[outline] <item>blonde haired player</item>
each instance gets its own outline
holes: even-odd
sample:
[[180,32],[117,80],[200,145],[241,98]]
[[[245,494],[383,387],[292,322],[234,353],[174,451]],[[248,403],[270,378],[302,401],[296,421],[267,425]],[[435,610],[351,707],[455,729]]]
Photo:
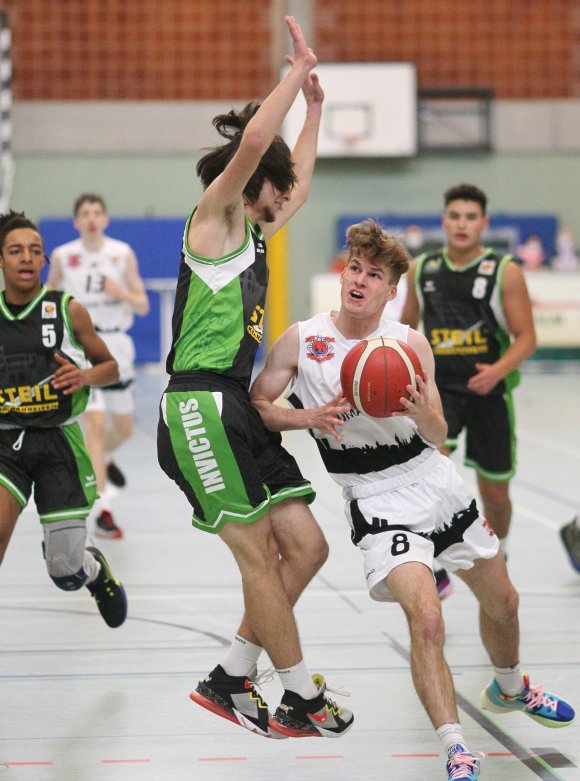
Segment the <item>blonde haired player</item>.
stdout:
[[[276,341],[251,389],[251,397],[269,430],[308,429],[314,437],[326,469],[342,488],[352,541],[363,554],[365,575],[371,598],[380,601],[398,601],[406,614],[411,638],[411,671],[415,688],[446,753],[448,779],[479,779],[479,756],[468,751],[459,721],[452,678],[443,652],[445,628],[433,573],[434,557],[465,581],[479,601],[481,637],[494,667],[495,677],[481,694],[483,706],[497,712],[520,710],[545,726],[565,726],[574,720],[574,710],[557,696],[545,693],[542,686],[531,686],[519,667],[518,595],[510,581],[497,539],[449,459],[438,453],[447,431],[434,375],[434,359],[427,339],[409,326],[383,318],[384,306],[395,297],[400,276],[408,267],[409,260],[405,248],[370,219],[348,229],[349,260],[341,278],[341,306],[338,312],[323,313],[292,326]],[[407,343],[418,353],[426,378],[416,377],[417,387],[406,386],[411,398],[400,398],[404,411],[387,418],[372,418],[344,405],[340,383],[341,360],[359,340],[379,336],[391,337]],[[285,409],[273,403],[291,383],[285,395],[294,409]],[[312,350],[312,337],[328,348]]]

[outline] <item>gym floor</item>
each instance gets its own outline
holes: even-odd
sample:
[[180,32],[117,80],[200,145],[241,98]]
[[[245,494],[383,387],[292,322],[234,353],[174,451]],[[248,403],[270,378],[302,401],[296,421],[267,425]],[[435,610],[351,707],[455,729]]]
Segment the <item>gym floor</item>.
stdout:
[[[330,542],[331,557],[299,602],[296,612],[309,670],[325,674],[329,686],[351,693],[334,697],[356,713],[352,730],[338,741],[313,739],[274,741],[257,737],[193,704],[187,694],[223,656],[243,611],[239,578],[231,556],[219,540],[191,529],[189,505],[157,466],[155,448],[157,404],[166,377],[154,366],[139,371],[136,434],[119,452],[118,463],[126,473],[129,485],[114,498],[114,516],[125,532],[125,539],[97,541],[129,593],[129,617],[120,629],[107,629],[87,591],[69,594],[58,591],[47,578],[41,553],[41,532],[33,506],[22,514],[0,573],[0,779],[19,781],[148,781],[217,781],[233,779],[314,781],[327,774],[337,781],[444,779],[446,775],[438,741],[412,687],[408,661],[409,647],[406,623],[398,606],[373,603],[366,592],[360,555],[350,542],[339,490],[322,469],[313,443],[305,433],[295,431],[285,439],[319,492],[313,509]],[[514,517],[509,552],[509,571],[521,595],[522,663],[532,680],[580,707],[580,575],[571,568],[559,538],[558,529],[580,510],[580,404],[580,372],[554,365],[541,374],[532,364],[516,392],[520,465],[513,486]],[[481,710],[478,694],[491,678],[488,660],[479,640],[476,603],[466,588],[454,577],[455,593],[443,603],[447,634],[446,655],[454,676],[462,723],[470,750],[483,751],[482,780],[580,779],[580,719],[565,729],[547,730],[520,713],[497,716]],[[276,679],[262,687],[266,699],[274,709],[282,693]],[[455,459],[470,487],[474,476]]]

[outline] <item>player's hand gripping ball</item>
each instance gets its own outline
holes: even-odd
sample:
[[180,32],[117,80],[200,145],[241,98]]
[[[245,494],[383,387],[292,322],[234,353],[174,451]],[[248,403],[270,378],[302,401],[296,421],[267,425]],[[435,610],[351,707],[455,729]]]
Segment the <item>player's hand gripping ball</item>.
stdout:
[[408,398],[407,385],[416,388],[416,375],[425,378],[417,353],[407,344],[392,338],[376,337],[371,339],[361,341],[348,352],[343,361],[340,376],[343,394],[354,408],[372,417],[390,417],[394,411],[403,411],[400,401],[401,397]]

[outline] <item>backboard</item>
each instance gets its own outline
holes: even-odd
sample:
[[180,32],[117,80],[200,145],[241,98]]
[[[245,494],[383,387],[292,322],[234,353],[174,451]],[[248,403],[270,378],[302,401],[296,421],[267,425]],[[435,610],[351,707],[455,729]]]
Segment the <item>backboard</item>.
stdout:
[[[318,157],[413,157],[417,151],[417,94],[416,69],[414,63],[398,62],[382,63],[324,63],[317,65],[316,70],[325,93],[325,99],[318,146]],[[282,131],[285,139],[292,149],[302,127],[304,116],[304,98],[300,94],[286,117]]]

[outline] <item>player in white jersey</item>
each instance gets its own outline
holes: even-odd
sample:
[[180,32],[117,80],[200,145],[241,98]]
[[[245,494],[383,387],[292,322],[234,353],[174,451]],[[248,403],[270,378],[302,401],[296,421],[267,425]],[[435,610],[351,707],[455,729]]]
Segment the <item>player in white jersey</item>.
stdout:
[[[481,638],[494,666],[495,678],[481,693],[483,706],[497,712],[520,710],[545,726],[565,726],[574,719],[574,710],[557,696],[545,693],[542,686],[530,686],[528,677],[521,674],[519,660],[518,595],[509,578],[496,536],[485,519],[479,515],[476,502],[462,482],[453,464],[437,451],[446,436],[447,429],[434,376],[434,359],[428,340],[412,328],[383,318],[384,306],[396,296],[398,279],[408,268],[409,259],[404,246],[371,219],[348,228],[349,261],[341,277],[341,311],[322,314],[290,327],[275,343],[251,389],[252,400],[270,430],[308,429],[315,439],[326,468],[342,489],[353,543],[362,551],[368,589],[373,600],[400,602],[408,621],[411,639],[411,672],[417,693],[439,737],[447,759],[448,778],[479,779],[479,757],[469,752],[460,726],[452,678],[443,653],[445,629],[433,573],[434,558],[465,581],[479,601]],[[426,378],[416,377],[417,387],[406,386],[411,397],[400,399],[404,410],[388,418],[372,418],[349,407],[340,390],[340,367],[345,354],[360,340],[380,335],[389,336],[408,343],[419,356]],[[273,404],[291,383],[286,395],[293,410]]]
[[96,329],[117,361],[119,368],[119,382],[105,390],[93,388],[83,419],[86,435],[86,444],[95,468],[100,499],[95,504],[92,516],[95,522],[95,535],[119,539],[123,534],[111,515],[107,479],[119,488],[125,485],[125,477],[112,459],[112,453],[132,435],[134,408],[134,371],[135,349],[133,341],[128,332],[132,325],[135,314],[146,315],[149,310],[149,303],[135,254],[128,244],[105,235],[109,220],[104,199],[99,195],[87,193],[79,196],[74,203],[74,225],[80,234],[77,239],[55,248],[51,256],[51,267],[47,282],[49,287],[70,291],[88,310]]

